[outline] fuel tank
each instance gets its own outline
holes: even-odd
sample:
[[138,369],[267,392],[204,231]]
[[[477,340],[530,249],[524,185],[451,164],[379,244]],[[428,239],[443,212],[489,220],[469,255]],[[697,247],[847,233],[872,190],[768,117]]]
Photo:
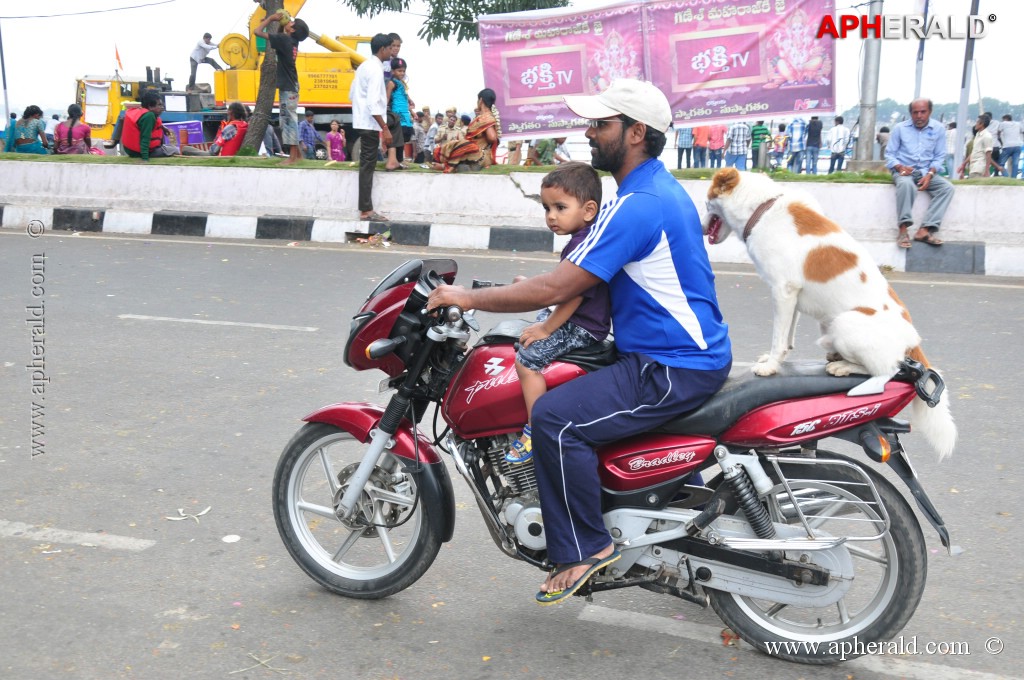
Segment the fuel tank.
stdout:
[[[461,438],[470,439],[518,431],[528,421],[521,386],[515,368],[515,351],[512,344],[499,343],[479,345],[472,350],[449,387],[444,401],[443,418]],[[586,373],[576,365],[555,361],[544,369],[543,373],[549,390]]]

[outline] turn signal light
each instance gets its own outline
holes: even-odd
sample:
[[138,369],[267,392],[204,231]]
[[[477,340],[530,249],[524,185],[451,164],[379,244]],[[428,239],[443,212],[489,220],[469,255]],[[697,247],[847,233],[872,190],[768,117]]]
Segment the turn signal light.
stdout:
[[871,458],[877,462],[885,463],[889,460],[891,453],[891,445],[888,439],[882,434],[865,429],[860,433],[859,440],[864,450]]
[[879,436],[878,439],[879,447],[881,451],[880,462],[885,463],[888,461],[891,454],[891,445],[887,438],[883,436]]
[[404,343],[406,339],[403,335],[392,339],[379,339],[372,342],[366,347],[365,351],[366,359],[375,360],[394,352],[397,347]]

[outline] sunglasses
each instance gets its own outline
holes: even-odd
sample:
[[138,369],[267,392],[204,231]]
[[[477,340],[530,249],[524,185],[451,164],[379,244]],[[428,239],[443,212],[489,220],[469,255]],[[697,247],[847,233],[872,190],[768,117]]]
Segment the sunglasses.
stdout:
[[602,129],[614,123],[626,123],[622,118],[610,118],[608,119],[593,119],[589,121],[589,127],[598,130]]

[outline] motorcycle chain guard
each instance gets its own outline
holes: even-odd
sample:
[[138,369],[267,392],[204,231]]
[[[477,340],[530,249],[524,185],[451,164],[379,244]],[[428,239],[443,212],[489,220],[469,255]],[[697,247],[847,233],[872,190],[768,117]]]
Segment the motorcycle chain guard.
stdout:
[[[807,551],[812,560],[802,562],[792,557],[802,555],[797,542],[807,534],[798,526],[775,523],[777,535],[792,542],[785,559],[780,560],[767,554],[711,545],[705,540],[686,536],[684,525],[698,514],[696,510],[666,510],[660,511],[623,509],[605,515],[611,527],[623,558],[611,568],[619,578],[635,564],[656,572],[679,565],[679,578],[700,586],[750,597],[758,597],[796,606],[819,607],[831,605],[840,600],[851,585],[854,573],[849,551],[842,545],[823,550]],[[723,537],[757,539],[748,522],[738,518],[720,517],[713,522],[714,530]],[[647,528],[660,521],[673,523],[673,528],[647,533]],[[594,592],[615,587],[597,580],[594,584]]]

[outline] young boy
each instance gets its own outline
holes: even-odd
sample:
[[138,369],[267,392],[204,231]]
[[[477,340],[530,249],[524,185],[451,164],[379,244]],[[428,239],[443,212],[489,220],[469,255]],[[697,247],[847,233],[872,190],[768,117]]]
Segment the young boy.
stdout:
[[776,169],[782,169],[784,166],[783,162],[789,143],[789,138],[786,132],[786,125],[783,123],[778,126],[778,133],[772,137],[772,152],[776,165]]
[[[522,333],[516,359],[516,368],[523,392],[529,420],[535,402],[546,392],[547,386],[542,370],[555,359],[569,352],[605,340],[610,329],[610,302],[607,284],[603,282],[584,292],[581,296],[540,312],[535,323],[526,328]],[[588,164],[568,161],[546,176],[541,184],[541,200],[549,229],[559,235],[572,235],[561,254],[564,260],[588,235],[601,201],[601,184],[597,172]],[[531,429],[529,423],[523,427],[523,436],[506,452],[505,459],[512,463],[523,463],[532,457]]]
[[[279,92],[279,118],[283,145],[290,146],[288,159],[282,165],[294,164],[302,159],[298,127],[299,82],[296,67],[296,60],[299,44],[309,36],[309,28],[302,19],[291,19],[290,15],[282,11],[267,16],[254,31],[254,35],[264,38],[270,48],[274,49],[277,55],[277,88]],[[273,21],[282,21],[281,32],[268,34],[267,28]]]

